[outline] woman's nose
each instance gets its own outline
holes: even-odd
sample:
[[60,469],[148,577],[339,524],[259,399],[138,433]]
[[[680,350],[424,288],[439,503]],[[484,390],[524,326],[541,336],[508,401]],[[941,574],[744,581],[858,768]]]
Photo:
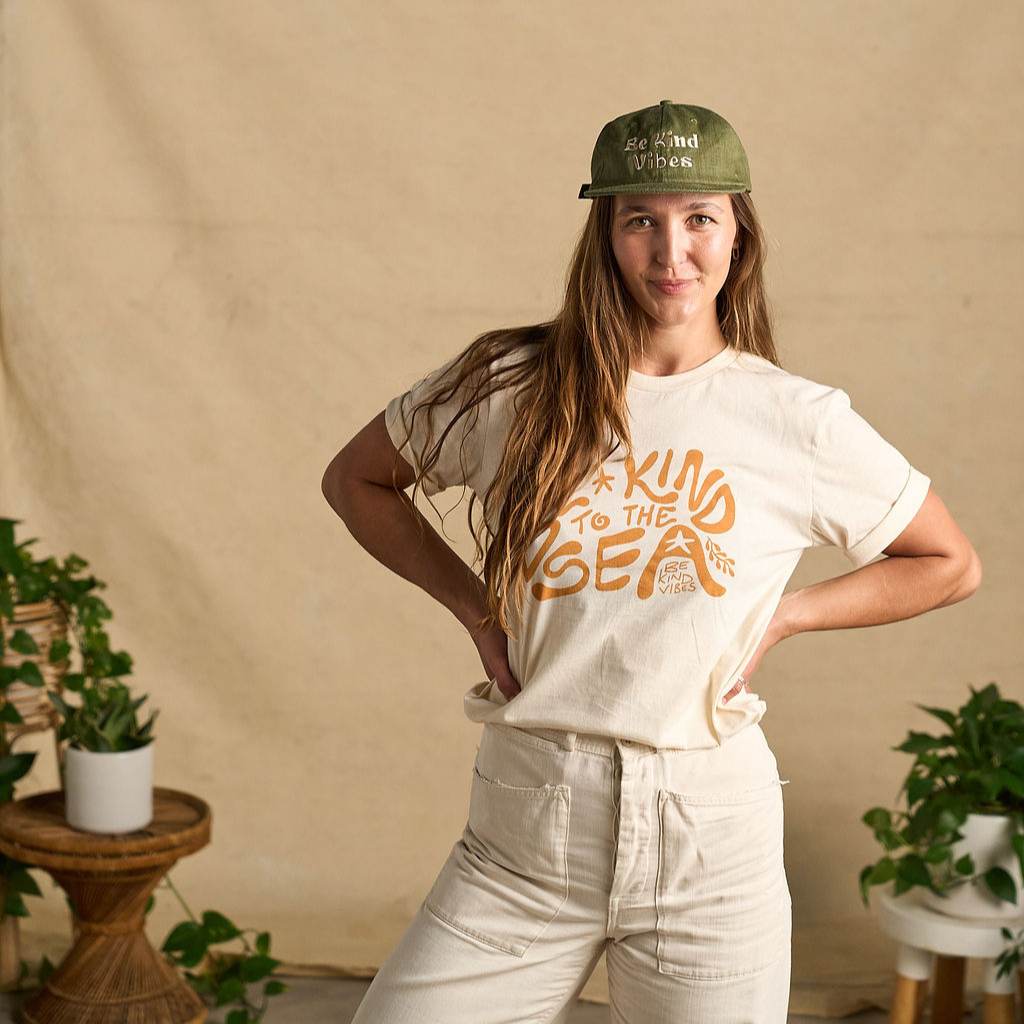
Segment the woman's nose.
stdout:
[[668,267],[677,267],[684,266],[691,262],[690,243],[689,237],[685,230],[680,227],[669,225],[658,234],[655,255],[657,261]]

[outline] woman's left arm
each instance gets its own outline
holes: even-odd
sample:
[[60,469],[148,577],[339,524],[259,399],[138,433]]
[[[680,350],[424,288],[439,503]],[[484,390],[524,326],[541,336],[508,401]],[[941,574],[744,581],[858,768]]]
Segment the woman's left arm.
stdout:
[[784,594],[768,629],[769,646],[799,632],[876,625],[906,619],[962,600],[977,591],[982,577],[980,558],[937,494],[930,487],[919,511],[899,536],[883,550],[887,557],[860,567],[849,573]]

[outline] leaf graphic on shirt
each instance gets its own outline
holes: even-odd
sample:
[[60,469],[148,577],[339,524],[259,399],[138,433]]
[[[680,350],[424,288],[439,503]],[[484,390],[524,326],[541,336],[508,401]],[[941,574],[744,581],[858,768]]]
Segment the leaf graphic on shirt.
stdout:
[[735,575],[734,568],[734,560],[726,555],[721,547],[709,538],[705,542],[710,559],[714,562],[716,567],[731,576]]

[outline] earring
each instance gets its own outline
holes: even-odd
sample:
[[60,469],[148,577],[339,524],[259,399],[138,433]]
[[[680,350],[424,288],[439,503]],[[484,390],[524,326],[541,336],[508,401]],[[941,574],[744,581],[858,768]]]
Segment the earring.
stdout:
[[732,258],[735,262],[739,257],[739,250],[737,249],[733,249],[732,252]]

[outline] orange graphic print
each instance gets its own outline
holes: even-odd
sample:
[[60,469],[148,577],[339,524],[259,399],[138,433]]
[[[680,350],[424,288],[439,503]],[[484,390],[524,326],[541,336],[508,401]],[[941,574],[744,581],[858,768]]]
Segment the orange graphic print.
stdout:
[[[637,465],[628,455],[622,463],[623,478],[619,481],[603,464],[588,485],[594,498],[606,492],[614,496],[620,484],[622,525],[613,530],[612,516],[591,507],[591,496],[578,492],[570,498],[548,529],[527,567],[528,579],[540,574],[530,587],[531,596],[540,601],[577,593],[591,584],[596,591],[616,591],[632,585],[641,600],[658,593],[694,592],[698,584],[709,596],[720,597],[727,592],[711,571],[734,577],[734,561],[709,535],[725,534],[735,523],[735,500],[722,470],[716,468],[701,476],[704,456],[700,450],[688,449],[673,477],[674,451],[668,448],[663,457],[654,450]],[[555,546],[563,531],[584,535],[598,533],[593,567],[581,556],[585,545],[570,537]]]

